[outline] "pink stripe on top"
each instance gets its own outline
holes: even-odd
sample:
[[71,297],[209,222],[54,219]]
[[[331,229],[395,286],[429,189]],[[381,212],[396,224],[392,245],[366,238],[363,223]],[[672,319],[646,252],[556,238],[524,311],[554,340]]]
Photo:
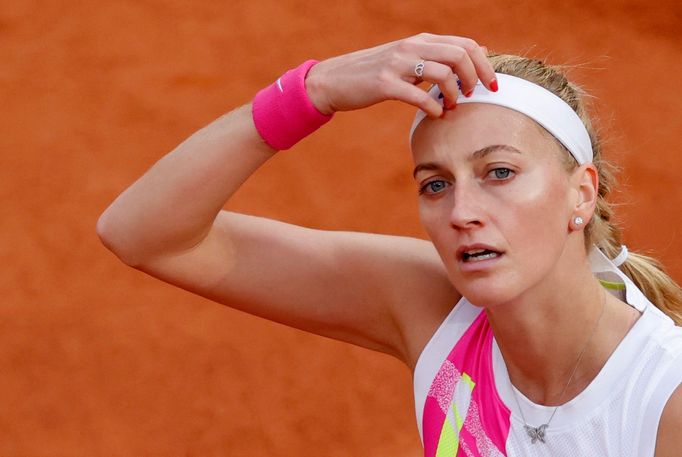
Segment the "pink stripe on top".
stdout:
[[425,457],[452,457],[459,456],[473,457],[506,456],[506,443],[510,428],[510,412],[499,396],[495,386],[492,365],[492,348],[493,334],[485,312],[481,312],[455,345],[441,366],[431,385],[424,405],[423,418],[423,436]]

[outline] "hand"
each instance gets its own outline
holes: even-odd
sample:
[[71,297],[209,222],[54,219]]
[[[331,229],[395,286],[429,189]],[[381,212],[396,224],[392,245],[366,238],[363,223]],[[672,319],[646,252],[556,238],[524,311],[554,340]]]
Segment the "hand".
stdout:
[[[364,108],[386,100],[398,100],[420,108],[432,117],[439,117],[444,109],[421,88],[417,86],[422,80],[437,84],[444,95],[445,109],[454,108],[458,93],[458,78],[461,82],[461,89],[464,94],[471,92],[479,79],[490,90],[496,90],[494,69],[487,59],[485,48],[469,38],[422,33],[418,35],[367,49],[354,52],[325,60],[312,67],[306,78],[306,89],[313,103],[322,113],[329,114],[336,111],[348,111]],[[415,75],[415,66],[424,59],[424,71],[421,79]]]

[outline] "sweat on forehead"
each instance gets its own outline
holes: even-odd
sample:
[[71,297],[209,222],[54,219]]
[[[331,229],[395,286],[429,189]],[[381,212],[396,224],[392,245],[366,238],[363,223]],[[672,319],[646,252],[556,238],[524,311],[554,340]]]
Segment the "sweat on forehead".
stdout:
[[[524,114],[542,126],[560,142],[580,164],[590,163],[593,159],[593,151],[589,135],[582,121],[572,108],[559,97],[542,87],[524,79],[501,73],[495,73],[499,83],[499,92],[490,92],[479,81],[470,97],[465,97],[460,90],[456,104],[479,103],[496,105],[506,107]],[[410,130],[410,142],[417,126],[425,119],[426,115],[422,110],[418,110]],[[443,97],[437,85],[428,90],[431,97],[443,106]]]

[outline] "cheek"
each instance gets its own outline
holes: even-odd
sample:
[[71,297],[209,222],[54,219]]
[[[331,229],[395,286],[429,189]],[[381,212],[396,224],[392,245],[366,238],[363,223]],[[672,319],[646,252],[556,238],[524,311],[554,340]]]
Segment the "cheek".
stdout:
[[[570,215],[566,181],[559,175],[544,168],[535,170],[511,183],[482,191],[476,197],[476,203],[471,210],[481,218],[483,223],[481,239],[492,242],[504,238],[512,250],[517,251],[533,250],[536,254],[547,253],[546,249],[552,249],[551,245],[561,246],[567,234]],[[450,214],[453,202],[449,195],[439,202],[419,203],[419,217],[422,225],[442,257],[451,255],[458,231],[451,227]],[[540,245],[544,249],[537,249]]]
[[419,203],[419,218],[422,226],[429,237],[438,248],[437,240],[439,236],[444,231],[439,227],[443,227],[443,213],[438,211],[432,206]]
[[419,204],[419,216],[421,224],[437,251],[443,262],[447,265],[446,257],[451,250],[450,247],[454,245],[454,239],[455,233],[450,227],[448,218],[449,214],[446,209],[438,205],[431,205]]
[[[566,183],[558,176],[541,176],[542,173],[538,172],[534,179],[519,180],[518,186],[513,189],[507,189],[506,196],[509,200],[508,208],[513,209],[507,212],[511,226],[506,227],[512,230],[515,238],[523,237],[531,241],[531,245],[536,248],[540,246],[550,248],[552,244],[562,243],[568,232],[568,224],[570,216]],[[519,239],[513,240],[518,243]]]

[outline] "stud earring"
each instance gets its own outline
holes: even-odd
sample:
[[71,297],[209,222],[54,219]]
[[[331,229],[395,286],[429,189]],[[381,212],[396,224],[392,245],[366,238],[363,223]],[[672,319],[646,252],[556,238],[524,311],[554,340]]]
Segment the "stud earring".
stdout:
[[583,224],[584,221],[582,217],[578,216],[576,216],[573,221],[574,221],[575,224],[579,226]]

